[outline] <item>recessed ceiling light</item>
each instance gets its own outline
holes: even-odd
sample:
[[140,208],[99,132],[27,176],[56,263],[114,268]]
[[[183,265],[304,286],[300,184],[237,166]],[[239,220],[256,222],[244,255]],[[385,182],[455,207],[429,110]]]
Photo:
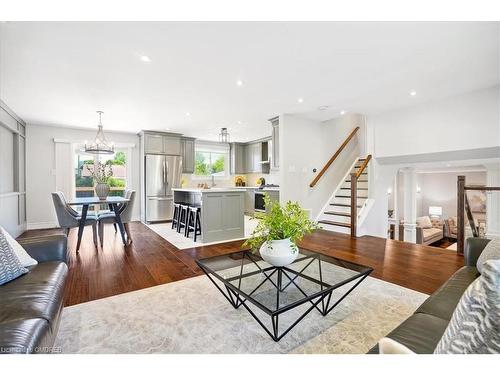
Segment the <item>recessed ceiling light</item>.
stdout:
[[242,123],[241,121],[237,121],[237,122],[240,126]]
[[304,99],[302,98],[298,98],[297,101],[299,103],[303,103]]
[[327,105],[322,105],[324,106],[319,106],[318,109],[319,110],[323,111],[328,109],[330,107]]
[[237,80],[236,83],[236,85],[241,87],[243,85],[243,81],[241,80]]
[[190,112],[186,112],[186,116],[191,116]]
[[411,97],[412,96],[416,96],[417,92],[416,94],[416,90],[415,92],[414,90],[410,92]]
[[340,115],[344,115],[346,112],[347,111],[344,110],[340,111]]
[[140,60],[144,62],[147,62],[148,63],[152,61],[150,57],[145,55],[141,56],[140,55]]

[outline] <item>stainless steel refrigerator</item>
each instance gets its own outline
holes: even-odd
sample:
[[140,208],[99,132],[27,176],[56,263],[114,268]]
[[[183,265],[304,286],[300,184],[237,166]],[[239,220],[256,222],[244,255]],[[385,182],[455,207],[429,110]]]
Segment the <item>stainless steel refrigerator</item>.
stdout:
[[145,155],[145,162],[146,220],[150,222],[171,220],[173,216],[173,193],[172,188],[180,187],[182,171],[182,156],[149,155]]

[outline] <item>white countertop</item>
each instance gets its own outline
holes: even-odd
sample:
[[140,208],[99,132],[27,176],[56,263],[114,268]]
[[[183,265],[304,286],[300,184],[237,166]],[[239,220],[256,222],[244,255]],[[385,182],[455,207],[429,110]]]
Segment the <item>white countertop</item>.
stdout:
[[252,189],[266,191],[280,191],[280,188],[278,187],[268,187],[261,189],[257,186],[235,186],[234,189]]
[[203,194],[211,193],[232,192],[242,192],[242,190],[241,189],[231,188],[213,187],[215,188],[210,188],[206,189],[202,188],[172,188],[173,191],[184,192]]

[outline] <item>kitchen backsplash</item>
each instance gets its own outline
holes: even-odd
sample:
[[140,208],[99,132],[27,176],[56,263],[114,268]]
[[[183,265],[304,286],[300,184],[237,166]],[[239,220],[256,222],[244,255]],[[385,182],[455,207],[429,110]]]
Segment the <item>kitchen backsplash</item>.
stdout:
[[[262,174],[254,173],[250,174],[232,175],[230,177],[222,179],[223,178],[215,178],[215,184],[219,187],[230,187],[235,186],[235,178],[238,176],[242,176],[247,186],[257,186],[257,180],[262,177],[264,178],[267,184],[274,184],[279,185],[279,171],[272,171],[268,174]],[[183,174],[182,179],[183,187],[197,187],[198,184],[207,183],[210,187],[212,180],[210,177],[206,178],[193,178],[193,174]]]

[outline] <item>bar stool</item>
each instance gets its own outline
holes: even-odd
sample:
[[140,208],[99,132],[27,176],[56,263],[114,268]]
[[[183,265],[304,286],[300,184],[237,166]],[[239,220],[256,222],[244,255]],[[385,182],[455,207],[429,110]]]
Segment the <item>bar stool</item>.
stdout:
[[175,203],[174,204],[174,211],[173,216],[171,229],[173,229],[177,227],[178,226],[180,211],[181,213],[181,203],[179,202]]
[[177,232],[180,233],[182,229],[187,227],[187,221],[189,210],[189,204],[184,203],[180,203],[180,211],[178,220],[177,225]]
[[188,217],[187,221],[187,225],[185,229],[185,237],[189,238],[189,234],[190,232],[194,232],[194,242],[196,242],[198,234],[199,235],[201,235],[201,219],[200,215],[201,211],[201,206],[197,205],[199,206],[190,206],[189,209]]

